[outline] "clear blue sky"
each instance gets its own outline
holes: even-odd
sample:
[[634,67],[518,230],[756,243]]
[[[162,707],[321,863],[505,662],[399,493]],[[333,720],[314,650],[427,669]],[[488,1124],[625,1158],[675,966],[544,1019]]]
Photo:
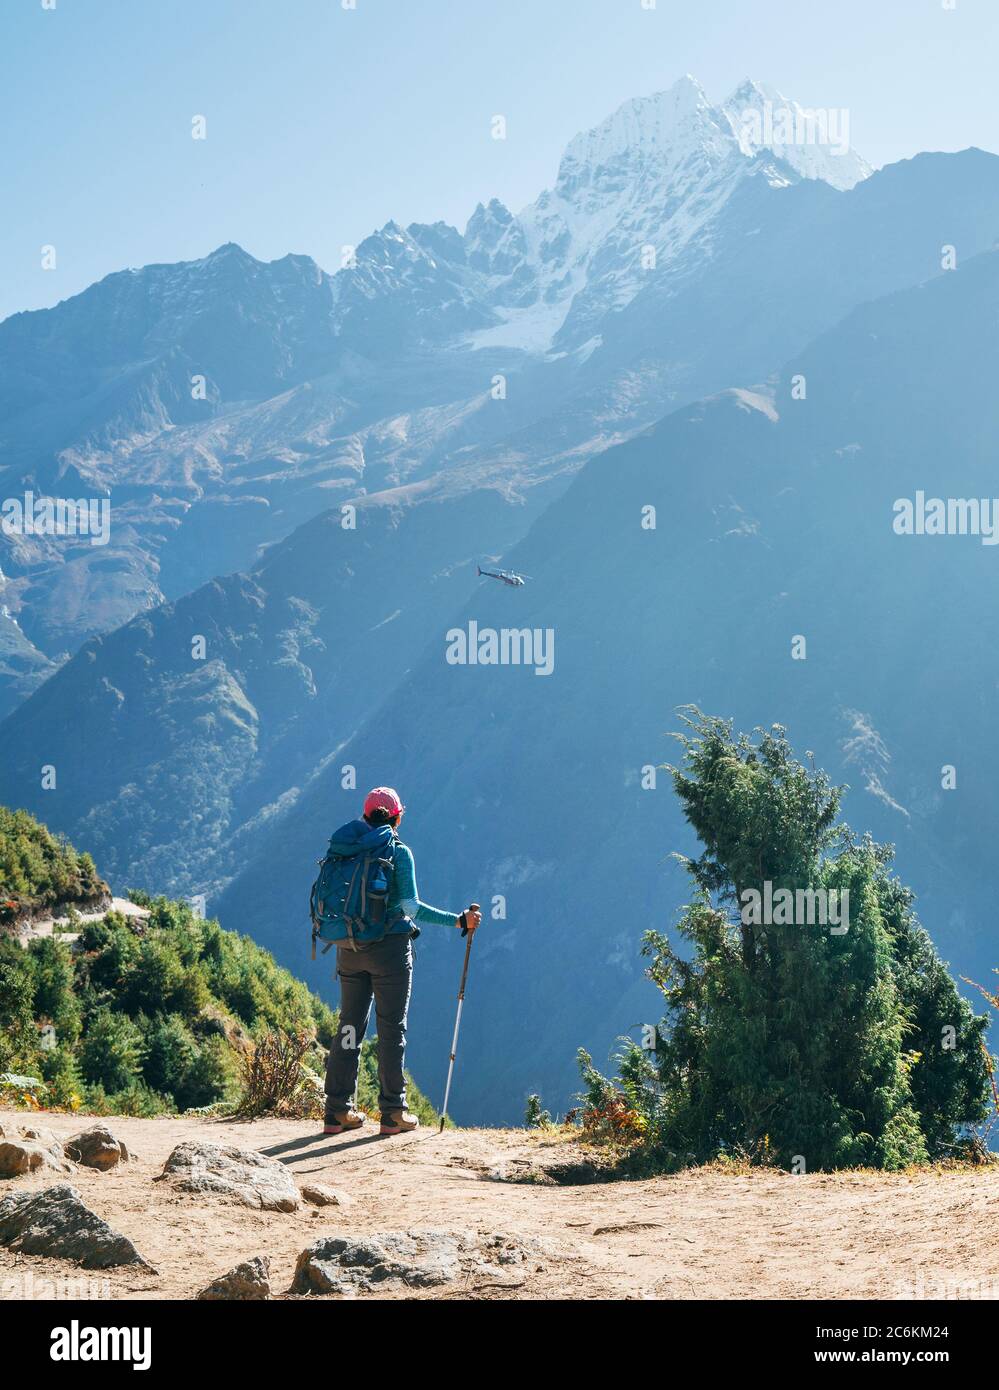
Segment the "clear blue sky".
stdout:
[[[0,314],[52,304],[117,268],[198,257],[231,239],[264,260],[299,251],[335,270],[340,251],[389,219],[463,223],[478,200],[498,196],[516,211],[552,182],[564,143],[629,97],[661,90],[689,70],[718,101],[746,75],[770,82],[805,105],[850,108],[852,142],[876,166],[928,149],[999,148],[999,3],[989,0],[882,0],[659,0],[652,11],[636,0],[357,0],[356,10],[343,10],[341,0],[54,0],[0,0],[0,97],[4,125],[0,159]],[[500,112],[509,120],[507,141],[490,139],[489,119]],[[40,269],[40,247],[56,246],[57,270]],[[208,140],[191,140],[192,116],[206,116]]]

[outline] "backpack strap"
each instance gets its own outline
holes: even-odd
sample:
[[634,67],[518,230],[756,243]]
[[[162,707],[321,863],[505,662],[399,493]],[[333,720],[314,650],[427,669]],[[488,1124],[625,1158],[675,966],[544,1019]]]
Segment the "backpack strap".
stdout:
[[[396,872],[395,852],[401,842],[394,827],[391,841],[386,862],[390,868],[392,883],[393,885]],[[405,913],[398,909],[393,917],[386,916],[385,929],[387,930],[405,917]]]
[[[366,861],[366,857],[359,857],[348,885],[345,902],[345,910],[343,916],[352,948],[356,951],[358,949],[354,936],[354,926],[356,919],[350,915],[346,909],[352,897],[358,873]],[[364,897],[364,890],[365,874],[362,878],[362,902]]]

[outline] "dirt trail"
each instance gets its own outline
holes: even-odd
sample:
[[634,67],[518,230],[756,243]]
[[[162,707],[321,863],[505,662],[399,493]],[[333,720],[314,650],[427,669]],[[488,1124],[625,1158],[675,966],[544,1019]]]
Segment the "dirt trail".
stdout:
[[[70,1179],[38,1174],[0,1182],[0,1195],[71,1180],[92,1208],[133,1240],[158,1275],[126,1269],[93,1275],[99,1296],[134,1299],[189,1298],[213,1278],[255,1254],[270,1256],[274,1290],[287,1290],[298,1253],[318,1236],[417,1227],[453,1227],[554,1241],[552,1257],[514,1269],[502,1287],[472,1283],[403,1296],[446,1298],[642,1298],[793,1299],[798,1298],[999,1297],[999,1174],[992,1172],[736,1176],[699,1172],[641,1182],[563,1186],[511,1182],[516,1173],[572,1159],[573,1146],[519,1130],[429,1131],[382,1141],[373,1129],[329,1139],[311,1122],[268,1120],[246,1123],[187,1117],[108,1121],[137,1158],[107,1175],[82,1168]],[[323,1182],[346,1196],[348,1204],[286,1214],[259,1212],[216,1199],[182,1194],[152,1180],[175,1145],[190,1138],[257,1149],[286,1164],[298,1183]],[[38,1297],[39,1281],[79,1277],[74,1266],[0,1251],[0,1296]],[[83,1117],[41,1114],[33,1119],[65,1139],[87,1125]],[[0,1110],[0,1123],[15,1128],[33,1117]],[[385,1289],[364,1297],[399,1297],[399,1290]]]

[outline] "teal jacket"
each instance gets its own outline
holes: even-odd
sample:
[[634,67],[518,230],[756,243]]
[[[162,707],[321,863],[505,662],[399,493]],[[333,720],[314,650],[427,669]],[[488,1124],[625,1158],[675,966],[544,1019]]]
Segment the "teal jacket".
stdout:
[[402,914],[398,922],[389,928],[387,934],[396,934],[410,930],[412,923],[434,925],[457,926],[460,915],[430,905],[421,901],[418,894],[414,858],[410,848],[396,838],[393,853],[395,872],[388,900],[388,913],[390,921],[398,912]]

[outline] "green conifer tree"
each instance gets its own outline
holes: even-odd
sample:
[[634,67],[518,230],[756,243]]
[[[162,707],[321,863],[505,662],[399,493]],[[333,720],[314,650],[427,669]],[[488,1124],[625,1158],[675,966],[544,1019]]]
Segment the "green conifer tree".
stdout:
[[[695,890],[678,928],[692,950],[679,954],[662,933],[648,933],[643,947],[667,1005],[653,1053],[628,1045],[620,1070],[622,1088],[647,1117],[647,1143],[660,1165],[674,1167],[734,1152],[806,1171],[856,1165],[896,1168],[954,1152],[964,1129],[984,1118],[988,1082],[981,1045],[987,1021],[972,1014],[913,914],[911,895],[890,872],[892,851],[837,824],[840,793],[821,771],[797,761],[781,727],[733,738],[731,723],[690,711],[680,766],[669,769],[685,813],[703,846],[701,856],[685,860]],[[796,917],[792,923],[757,922],[745,906],[769,882],[772,895],[780,889],[850,892],[846,930]]]

